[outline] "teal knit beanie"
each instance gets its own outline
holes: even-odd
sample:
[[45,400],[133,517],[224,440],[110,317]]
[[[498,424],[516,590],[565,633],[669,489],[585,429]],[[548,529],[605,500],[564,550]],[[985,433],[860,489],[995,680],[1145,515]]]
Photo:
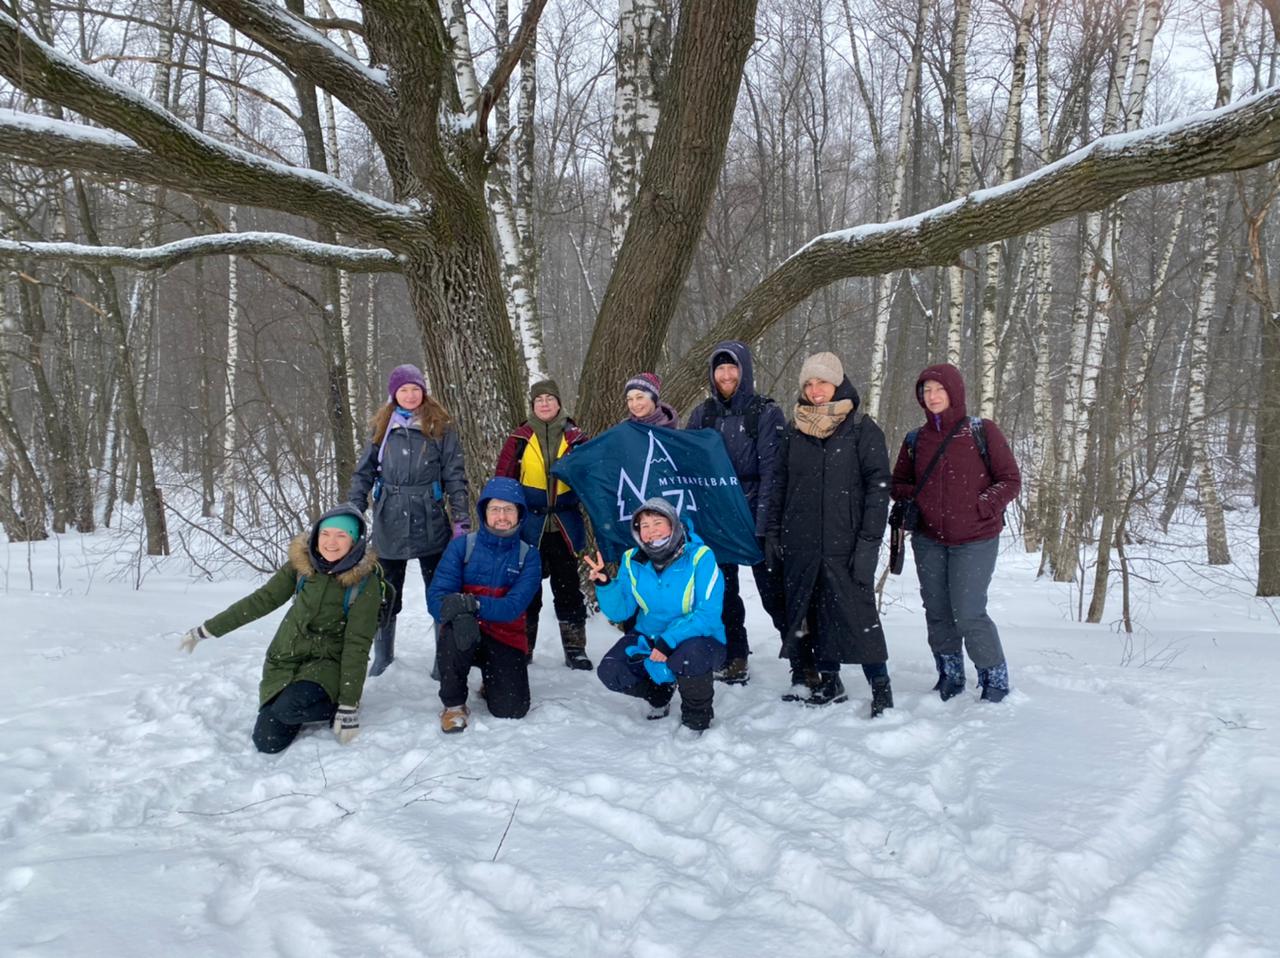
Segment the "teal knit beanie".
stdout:
[[318,531],[327,528],[336,528],[346,533],[351,539],[353,543],[359,539],[360,524],[356,517],[349,515],[341,514],[322,519],[318,526]]

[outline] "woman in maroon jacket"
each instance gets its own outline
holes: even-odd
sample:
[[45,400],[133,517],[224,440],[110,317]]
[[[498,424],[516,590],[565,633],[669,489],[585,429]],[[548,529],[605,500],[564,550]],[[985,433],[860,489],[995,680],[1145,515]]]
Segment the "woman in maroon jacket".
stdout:
[[[994,422],[966,415],[964,382],[957,368],[945,363],[926,368],[917,379],[916,396],[926,413],[926,423],[905,438],[893,472],[892,495],[895,501],[914,500],[918,516],[912,537],[913,554],[921,586],[929,640],[939,675],[936,688],[944,701],[961,693],[966,685],[962,645],[976,665],[983,700],[999,702],[1009,691],[1008,670],[997,628],[986,612],[988,586],[995,566],[1004,508],[1018,496],[1021,483],[1019,468],[1004,436]],[[930,473],[930,465],[941,448],[942,454]]]

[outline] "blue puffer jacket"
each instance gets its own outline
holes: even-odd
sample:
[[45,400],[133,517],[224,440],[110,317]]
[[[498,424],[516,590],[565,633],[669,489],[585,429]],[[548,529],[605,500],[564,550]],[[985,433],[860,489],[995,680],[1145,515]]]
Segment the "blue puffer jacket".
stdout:
[[[754,384],[753,359],[748,345],[738,341],[722,341],[715,346],[708,361],[708,378],[711,396],[692,411],[685,429],[715,428],[720,434],[756,524],[756,536],[763,537],[766,532],[766,506],[770,499],[780,463],[778,458],[780,441],[786,426],[786,418],[779,405],[765,397],[757,397]],[[718,355],[726,352],[733,356],[740,370],[739,385],[727,402],[721,398],[714,380],[715,363]],[[757,435],[753,438],[747,428],[747,411],[754,400],[759,406]]]
[[476,595],[479,605],[477,616],[483,633],[498,641],[523,651],[528,651],[524,625],[525,610],[541,587],[541,565],[538,549],[526,546],[523,565],[519,564],[522,540],[518,534],[501,538],[490,531],[485,522],[485,510],[490,499],[500,499],[517,504],[523,519],[525,504],[520,484],[512,478],[493,478],[487,483],[477,504],[479,522],[475,533],[476,543],[469,561],[465,561],[467,535],[454,539],[445,550],[437,567],[428,590],[427,604],[432,617],[439,620],[441,600],[453,592]]
[[713,553],[695,533],[687,532],[688,540],[681,555],[659,574],[641,549],[634,548],[625,552],[616,577],[606,585],[597,587],[596,593],[601,609],[610,621],[621,622],[639,612],[635,629],[653,640],[661,639],[672,649],[688,638],[707,636],[725,644],[726,638],[721,618],[724,584]]

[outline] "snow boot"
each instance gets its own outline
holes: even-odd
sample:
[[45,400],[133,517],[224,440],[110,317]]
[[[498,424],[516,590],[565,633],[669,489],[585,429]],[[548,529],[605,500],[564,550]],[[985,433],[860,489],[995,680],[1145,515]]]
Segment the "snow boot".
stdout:
[[875,678],[872,683],[871,717],[875,718],[882,714],[887,709],[893,708],[893,697],[889,678],[885,676]]
[[585,623],[578,623],[559,621],[559,626],[566,667],[575,670],[593,671],[593,664],[586,654],[586,640]]
[[943,669],[943,674],[937,687],[942,701],[946,701],[962,693],[966,682],[963,657],[961,653],[940,655]]
[[696,676],[678,676],[677,683],[681,698],[681,723],[685,727],[699,733],[709,728],[713,718],[714,679],[711,672]]
[[942,657],[936,654],[933,656],[938,677],[932,689],[934,692],[940,691],[945,680],[945,672]]
[[782,701],[793,702],[804,702],[821,683],[821,676],[813,666],[794,658],[790,660],[791,672],[791,689],[781,697]]
[[1009,691],[1009,681],[1007,663],[1003,661],[997,665],[987,669],[978,669],[978,682],[982,689],[981,700],[994,703],[1002,701],[1007,695]]
[[749,673],[748,660],[744,657],[730,659],[725,665],[724,668],[714,673],[714,680],[730,685],[746,685],[749,681]]
[[847,694],[839,672],[824,672],[820,674],[821,680],[818,686],[811,691],[808,697],[803,700],[804,704],[811,706],[823,706],[840,703],[847,701]]
[[370,676],[380,676],[394,659],[394,651],[396,627],[396,616],[391,616],[382,624],[378,628],[374,637],[374,659],[369,671]]
[[442,732],[449,734],[459,733],[465,730],[468,724],[469,708],[464,704],[459,706],[444,708],[440,714]]

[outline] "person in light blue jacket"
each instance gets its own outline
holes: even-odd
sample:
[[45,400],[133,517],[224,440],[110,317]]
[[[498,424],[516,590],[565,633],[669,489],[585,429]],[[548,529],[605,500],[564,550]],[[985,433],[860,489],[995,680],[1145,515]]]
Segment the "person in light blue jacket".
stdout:
[[699,733],[708,728],[713,717],[714,672],[724,666],[726,637],[722,621],[724,581],[713,553],[696,534],[684,527],[671,503],[661,496],[646,500],[633,517],[631,527],[637,546],[624,553],[616,578],[607,576],[600,554],[587,559],[600,607],[610,620],[620,622],[636,616],[634,627],[604,656],[596,671],[602,682],[609,689],[646,700],[650,707],[648,718],[659,719],[667,716],[676,687],[680,690],[682,725]]

